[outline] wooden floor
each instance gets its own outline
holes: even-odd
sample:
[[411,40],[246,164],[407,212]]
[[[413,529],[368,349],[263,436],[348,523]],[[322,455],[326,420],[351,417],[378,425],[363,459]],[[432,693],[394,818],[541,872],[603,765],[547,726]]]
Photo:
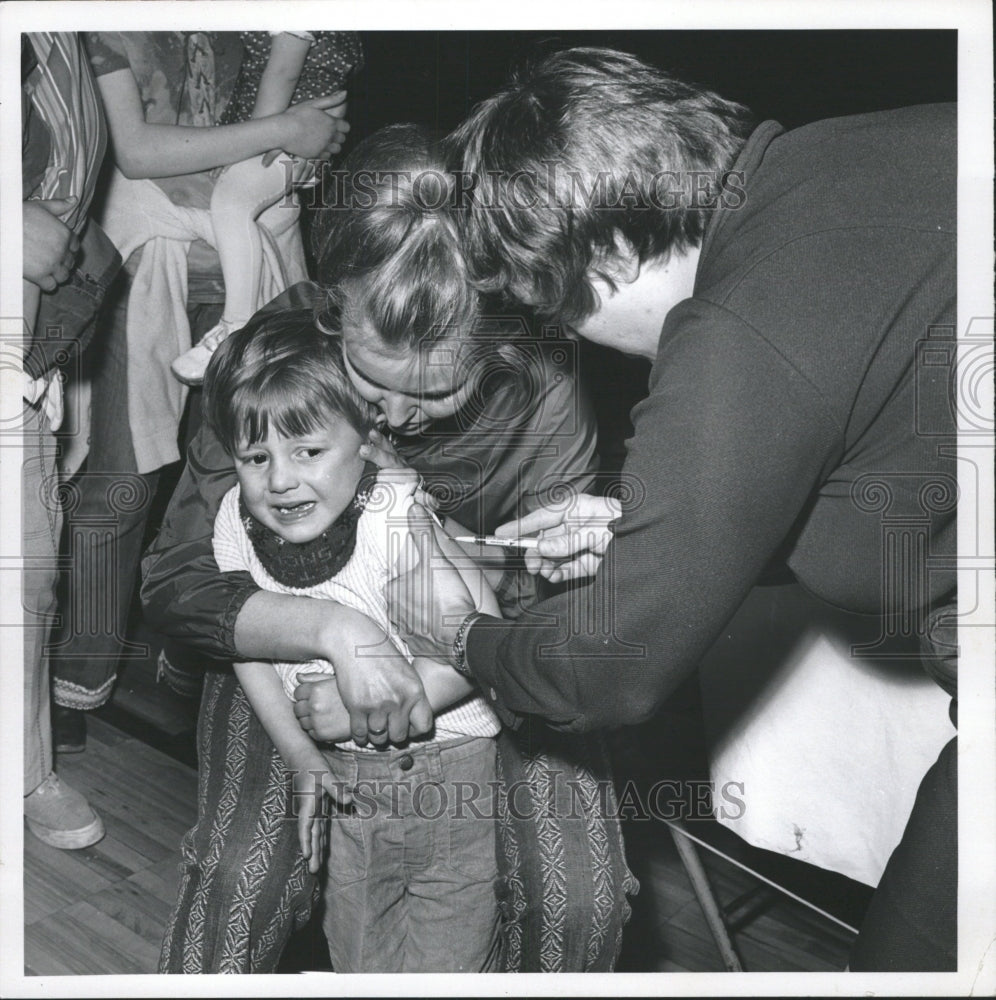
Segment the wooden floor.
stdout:
[[[178,843],[195,818],[195,773],[192,768],[98,718],[90,717],[88,751],[59,761],[59,774],[86,794],[104,819],[108,835],[96,846],[80,851],[55,851],[25,832],[25,970],[27,975],[154,973],[163,928],[178,887]],[[630,823],[625,830],[630,863],[642,884],[626,934],[619,971],[723,971],[721,960],[667,831],[655,822]],[[795,902],[761,893],[753,902],[756,910],[735,940],[750,971],[835,971],[844,966],[851,935]],[[759,882],[727,862],[703,852],[703,859],[718,898],[725,905],[759,887]],[[321,950],[298,947],[300,954],[320,957],[317,962],[297,959],[297,968],[322,966]]]
[[[635,829],[632,823],[626,828],[626,845],[630,863],[641,882],[641,891],[633,902],[633,916],[627,929],[618,971],[691,972],[722,972],[724,967],[702,911],[667,832],[657,824],[647,824]],[[798,972],[843,970],[853,935],[802,905],[770,889],[726,860],[699,850],[717,901],[726,909],[740,899],[744,902],[744,925],[732,935],[746,971]]]
[[25,830],[24,888],[25,898],[25,971],[27,975],[154,973],[165,921],[176,897],[180,838],[195,819],[196,776],[194,770],[91,716],[89,723],[87,752],[58,761],[59,775],[86,795],[105,823],[107,834],[96,846],[78,851],[63,851],[48,847]]

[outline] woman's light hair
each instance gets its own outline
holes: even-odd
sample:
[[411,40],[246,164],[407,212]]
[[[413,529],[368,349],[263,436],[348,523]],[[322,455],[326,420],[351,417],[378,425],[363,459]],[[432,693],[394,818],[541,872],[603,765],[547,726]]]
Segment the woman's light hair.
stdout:
[[351,322],[367,322],[387,345],[407,348],[444,338],[456,331],[466,334],[474,328],[478,313],[478,295],[469,282],[452,211],[452,175],[446,172],[438,146],[425,129],[413,124],[400,124],[381,129],[360,143],[329,178],[335,185],[333,204],[318,213],[312,232],[318,280],[328,291],[316,317],[323,329],[340,330],[344,309],[348,309]]

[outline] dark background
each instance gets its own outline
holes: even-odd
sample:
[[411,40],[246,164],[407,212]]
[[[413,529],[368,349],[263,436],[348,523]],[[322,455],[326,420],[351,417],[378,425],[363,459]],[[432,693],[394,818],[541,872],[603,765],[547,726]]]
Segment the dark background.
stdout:
[[[820,119],[957,98],[957,32],[953,30],[715,31],[406,31],[362,32],[366,63],[350,86],[349,119],[353,128],[350,143],[389,123],[412,121],[443,132],[451,131],[476,104],[499,89],[515,66],[553,51],[577,45],[608,47],[630,52],[686,81],[697,83],[751,108],[758,122],[772,117],[789,129]],[[582,372],[598,372],[598,379],[585,379],[598,416],[603,470],[612,471],[622,465],[624,440],[631,432],[627,414],[645,392],[649,364],[583,341],[581,357]]]
[[775,118],[787,128],[828,117],[956,98],[957,32],[953,30],[723,31],[588,31],[362,32],[367,64],[351,87],[350,120],[359,136],[391,122],[412,121],[446,130],[452,129],[474,105],[494,92],[521,61],[576,44],[607,47],[628,51],[689,82],[699,83],[750,107],[759,119]]

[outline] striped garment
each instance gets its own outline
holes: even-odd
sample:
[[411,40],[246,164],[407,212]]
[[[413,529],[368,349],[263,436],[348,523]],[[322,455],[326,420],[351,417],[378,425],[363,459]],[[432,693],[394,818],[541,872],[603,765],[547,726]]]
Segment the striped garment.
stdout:
[[[362,612],[378,624],[411,663],[412,655],[389,621],[383,588],[390,576],[388,553],[400,553],[407,537],[407,510],[411,503],[411,494],[400,493],[387,484],[378,483],[371,491],[370,498],[357,524],[356,547],[350,559],[337,575],[312,587],[296,588],[280,584],[266,570],[257,556],[239,513],[240,487],[234,486],[223,498],[214,524],[213,543],[215,558],[221,571],[248,571],[259,586],[268,591],[329,599]],[[466,736],[493,737],[500,731],[500,723],[487,702],[479,696],[470,696],[436,715],[434,734],[431,742],[440,742]],[[305,662],[273,662],[287,695],[291,700],[300,675],[310,673],[334,674],[333,665],[324,659]],[[359,747],[351,741],[337,745],[345,749],[374,751],[369,747]]]
[[62,199],[75,195],[78,200],[75,206],[60,217],[64,223],[77,232],[81,230],[87,216],[107,142],[106,123],[90,65],[75,32],[36,32],[28,35],[39,63],[25,82],[24,88],[50,134],[51,148],[48,165],[40,185],[33,194],[38,199]]

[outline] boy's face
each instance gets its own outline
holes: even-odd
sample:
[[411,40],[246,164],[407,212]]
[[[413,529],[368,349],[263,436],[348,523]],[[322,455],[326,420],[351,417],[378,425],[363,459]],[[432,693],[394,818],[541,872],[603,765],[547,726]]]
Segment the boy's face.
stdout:
[[286,541],[301,543],[315,539],[336,520],[352,501],[365,461],[357,454],[363,438],[342,416],[329,418],[321,430],[301,437],[284,437],[271,428],[265,440],[250,444],[241,442],[234,456],[237,474],[246,507],[257,520]]

